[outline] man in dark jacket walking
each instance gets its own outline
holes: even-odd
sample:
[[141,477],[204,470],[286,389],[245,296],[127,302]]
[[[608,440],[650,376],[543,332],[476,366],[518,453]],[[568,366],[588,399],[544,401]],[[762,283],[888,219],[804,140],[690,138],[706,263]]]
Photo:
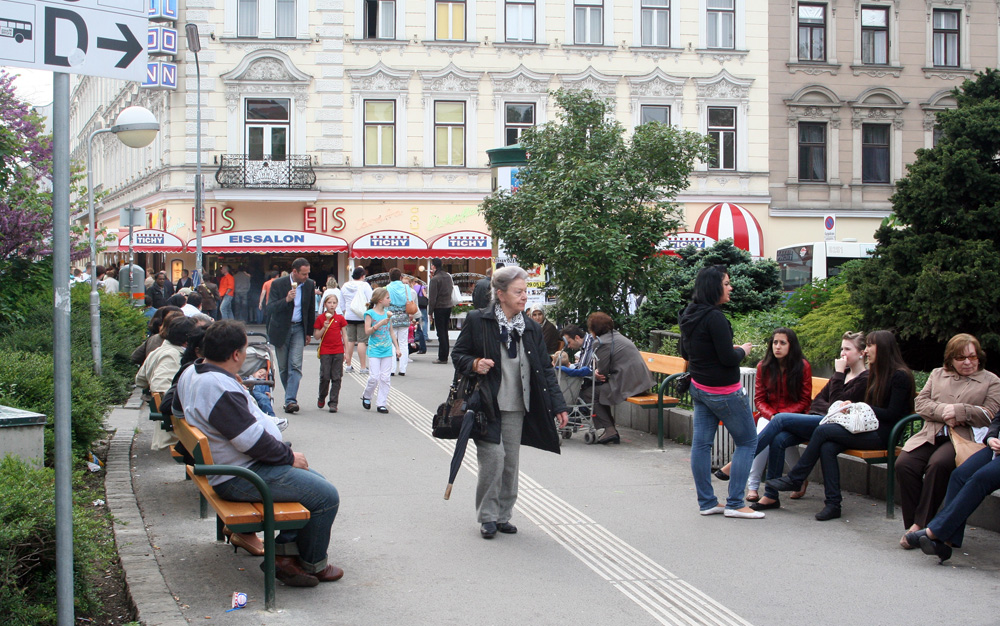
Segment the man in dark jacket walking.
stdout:
[[[491,278],[494,270],[491,268],[486,271],[486,277],[477,281],[474,286],[473,293],[473,305],[476,309],[480,309],[489,305],[492,299],[491,290]],[[505,263],[496,263],[496,270],[505,267]]]
[[438,359],[432,362],[438,364],[446,364],[448,360],[450,345],[449,341],[448,328],[452,310],[453,280],[450,274],[442,269],[443,262],[439,257],[431,260],[432,268],[432,277],[429,283],[429,307],[433,312],[434,320],[438,341]]
[[268,319],[267,332],[270,343],[275,346],[281,383],[285,391],[284,412],[294,413],[299,410],[296,397],[302,374],[303,347],[310,342],[315,318],[315,283],[309,278],[310,266],[306,259],[298,258],[293,261],[291,274],[272,281],[268,302]]

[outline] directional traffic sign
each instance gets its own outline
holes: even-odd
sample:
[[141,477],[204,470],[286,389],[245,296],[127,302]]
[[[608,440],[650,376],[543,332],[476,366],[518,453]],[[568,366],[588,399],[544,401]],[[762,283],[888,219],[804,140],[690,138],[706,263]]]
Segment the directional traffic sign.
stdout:
[[144,42],[147,35],[148,17],[147,0],[77,0],[73,2],[62,0],[0,0],[0,64],[78,74],[82,74],[137,81],[143,80],[146,72],[147,53]]

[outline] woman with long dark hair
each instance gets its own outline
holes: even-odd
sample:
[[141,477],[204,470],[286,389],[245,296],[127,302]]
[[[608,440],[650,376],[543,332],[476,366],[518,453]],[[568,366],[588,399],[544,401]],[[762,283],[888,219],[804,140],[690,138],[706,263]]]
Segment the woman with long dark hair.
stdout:
[[[681,335],[680,348],[681,356],[688,360],[692,383],[690,391],[694,406],[691,465],[701,516],[724,513],[726,517],[745,518],[763,518],[765,514],[744,506],[744,489],[753,459],[757,438],[750,407],[741,385],[739,364],[751,350],[751,343],[734,346],[732,326],[719,307],[729,301],[732,289],[727,269],[722,266],[710,266],[699,271],[696,277],[693,298],[679,317]],[[732,478],[725,508],[719,505],[711,484],[711,450],[720,420],[725,425],[736,445],[732,463]]]
[[817,462],[821,463],[824,478],[825,506],[815,517],[821,522],[840,517],[842,497],[837,456],[846,449],[886,450],[891,428],[903,418],[913,412],[915,387],[912,373],[904,361],[894,336],[889,330],[878,330],[867,334],[865,351],[869,366],[869,381],[864,400],[873,410],[878,420],[878,430],[853,434],[838,424],[823,424],[816,428],[798,464],[786,476],[766,481],[767,485],[779,491],[798,491]]

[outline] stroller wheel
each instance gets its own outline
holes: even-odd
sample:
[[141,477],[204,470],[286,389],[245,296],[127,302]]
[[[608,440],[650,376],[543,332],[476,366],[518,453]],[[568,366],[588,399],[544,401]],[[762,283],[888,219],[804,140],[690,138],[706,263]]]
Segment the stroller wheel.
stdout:
[[569,439],[572,437],[573,431],[570,429],[565,429],[561,431],[562,437],[564,439]]
[[584,440],[586,444],[593,444],[596,440],[596,436],[594,432],[587,431],[584,435]]

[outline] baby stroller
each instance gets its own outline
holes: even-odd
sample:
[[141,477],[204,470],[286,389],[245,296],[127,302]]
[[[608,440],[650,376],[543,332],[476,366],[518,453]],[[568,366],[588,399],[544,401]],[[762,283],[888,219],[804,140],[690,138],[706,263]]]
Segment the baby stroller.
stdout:
[[[590,367],[591,371],[589,375],[577,377],[567,375],[557,366],[556,371],[557,379],[569,412],[569,419],[566,426],[558,429],[562,439],[570,439],[572,435],[582,429],[586,431],[584,437],[585,442],[589,444],[596,440],[596,431],[593,425],[593,400],[588,401],[582,397],[582,392],[588,387],[594,389],[597,366],[597,358],[595,354],[591,360]],[[559,363],[565,352],[557,353]]]
[[[256,401],[260,409],[273,417],[282,431],[287,425],[287,419],[275,417],[271,399],[267,394],[275,387],[275,379],[277,358],[274,347],[269,343],[266,333],[247,331],[248,342],[246,358],[240,370],[239,374],[242,381]],[[263,369],[264,376],[257,375]]]

